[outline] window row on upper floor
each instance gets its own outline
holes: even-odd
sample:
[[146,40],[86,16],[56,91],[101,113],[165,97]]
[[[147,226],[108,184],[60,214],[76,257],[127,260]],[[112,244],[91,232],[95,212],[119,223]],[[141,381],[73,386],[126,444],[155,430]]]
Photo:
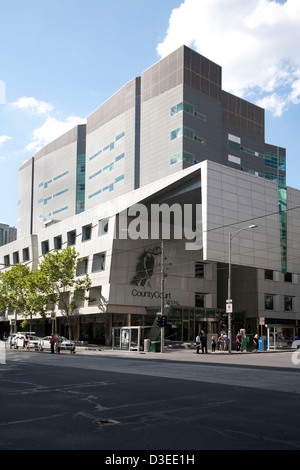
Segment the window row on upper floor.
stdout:
[[89,161],[91,161],[95,158],[102,154],[108,150],[112,151],[115,147],[115,143],[122,139],[125,135],[125,131],[123,131],[115,137],[114,141],[106,145],[90,157],[89,156]]
[[204,121],[208,120],[207,119],[207,116],[195,110],[195,106],[187,102],[183,101],[184,102],[181,102],[171,108],[171,116],[172,116],[180,112],[186,112],[203,120]]
[[23,248],[21,252],[21,256],[20,257],[20,252],[18,251],[13,252],[12,255],[8,254],[4,256],[3,261],[4,267],[10,267],[10,266],[18,264],[22,262],[26,262],[30,261],[30,251],[29,247],[25,247],[27,248]]
[[[81,232],[77,233],[76,229],[67,232],[67,237],[65,242],[61,234],[54,237],[53,242],[54,249],[58,250],[63,249],[64,245],[69,246],[75,246],[78,239],[82,242],[88,241],[92,239],[92,232],[93,228],[98,228],[97,235],[99,237],[104,235],[108,232],[109,224],[109,218],[99,220],[97,226],[93,226],[92,223],[87,225],[83,226]],[[41,242],[41,250],[42,256],[50,251],[50,240],[48,239]]]

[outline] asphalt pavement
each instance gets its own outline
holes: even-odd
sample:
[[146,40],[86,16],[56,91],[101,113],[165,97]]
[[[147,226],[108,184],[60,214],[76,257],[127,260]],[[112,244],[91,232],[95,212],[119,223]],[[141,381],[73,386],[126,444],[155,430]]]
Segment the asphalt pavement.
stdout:
[[239,449],[284,450],[300,449],[300,441],[298,436],[299,418],[300,368],[297,351],[249,353],[220,353],[198,354],[192,349],[168,349],[163,353],[113,350],[101,347],[78,347],[75,354],[64,351],[60,354],[19,350],[6,350],[6,363],[0,366],[0,449],[67,450],[102,450],[105,458],[118,458],[122,451],[131,451],[131,455],[137,455],[133,451],[144,450],[153,454],[159,450],[166,452],[194,450],[195,464],[201,464],[201,450],[235,450]]

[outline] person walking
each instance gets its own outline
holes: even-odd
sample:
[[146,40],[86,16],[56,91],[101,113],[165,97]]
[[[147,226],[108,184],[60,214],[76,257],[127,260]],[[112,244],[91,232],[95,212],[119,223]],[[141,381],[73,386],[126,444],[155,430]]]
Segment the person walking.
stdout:
[[236,336],[236,348],[237,352],[241,352],[242,342],[242,336],[240,332],[238,332]]
[[54,349],[56,341],[55,336],[52,334],[50,338],[51,354],[54,354]]
[[29,339],[27,333],[25,333],[24,340],[24,345],[26,351],[28,348]]

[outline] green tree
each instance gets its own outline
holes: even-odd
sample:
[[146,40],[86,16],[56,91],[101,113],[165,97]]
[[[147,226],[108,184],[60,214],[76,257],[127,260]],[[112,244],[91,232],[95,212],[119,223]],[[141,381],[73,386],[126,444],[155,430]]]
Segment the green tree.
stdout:
[[79,255],[74,248],[68,247],[60,251],[54,250],[45,254],[39,266],[39,270],[47,284],[47,297],[49,302],[56,304],[64,317],[65,317],[69,333],[69,338],[72,338],[71,324],[73,315],[78,312],[80,303],[83,299],[88,300],[87,294],[91,287],[91,280],[87,274],[77,277],[77,269],[78,265],[81,261],[78,257]]
[[[20,314],[26,318],[30,317],[30,326],[32,323],[32,319],[33,315],[42,314],[40,315],[45,316],[46,312],[47,296],[45,290],[47,286],[46,281],[38,270],[31,271],[31,269],[25,265],[19,264],[14,266],[13,266],[8,270],[0,274],[0,309],[5,312],[8,308],[15,313],[17,320],[17,315]],[[31,325],[29,330],[33,329]]]

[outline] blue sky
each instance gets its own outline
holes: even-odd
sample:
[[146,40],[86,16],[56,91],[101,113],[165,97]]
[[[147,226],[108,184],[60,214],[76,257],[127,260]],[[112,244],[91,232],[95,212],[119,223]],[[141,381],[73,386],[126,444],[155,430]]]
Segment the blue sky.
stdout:
[[184,43],[223,67],[223,88],[266,108],[266,142],[287,148],[287,185],[300,189],[300,160],[298,154],[300,135],[300,0],[162,0],[71,0],[12,0],[8,2],[0,0],[0,166],[1,176],[0,199],[0,222],[17,226],[18,168],[44,145],[80,122],[127,82]]

